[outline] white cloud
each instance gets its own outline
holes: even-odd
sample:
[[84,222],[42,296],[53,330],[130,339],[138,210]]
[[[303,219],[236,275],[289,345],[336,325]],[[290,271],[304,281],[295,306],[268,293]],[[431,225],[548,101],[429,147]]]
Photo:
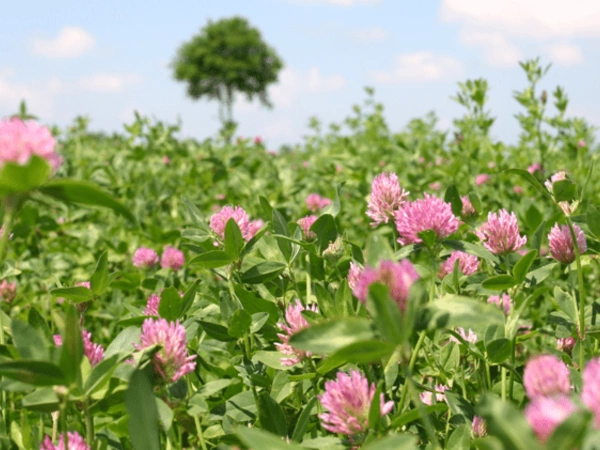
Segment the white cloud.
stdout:
[[247,98],[242,94],[237,94],[233,107],[235,111],[246,112],[254,112],[258,111],[259,107],[259,100],[255,99],[251,102],[247,100]]
[[261,138],[272,139],[279,139],[283,138],[288,139],[296,138],[298,134],[289,118],[281,118],[268,122],[263,128],[261,134]]
[[346,34],[352,40],[363,42],[381,42],[386,40],[389,36],[388,32],[382,28],[379,27],[375,27],[370,29],[363,29],[351,31]]
[[410,82],[433,81],[450,78],[462,75],[463,71],[462,64],[454,58],[442,55],[438,55],[428,51],[422,51],[420,52],[408,53],[397,56],[394,67],[388,71],[378,71],[371,73],[374,80],[381,83],[402,82]]
[[486,29],[486,31],[498,31],[515,35],[539,39],[546,39],[560,37],[591,36],[600,36],[600,2],[596,0],[571,0],[567,2],[556,0],[511,0],[493,1],[471,0],[442,0],[440,12],[440,18],[446,22],[455,22]]
[[271,88],[269,92],[270,97],[277,106],[290,106],[295,98],[302,93],[309,94],[325,93],[341,89],[345,84],[344,78],[339,74],[325,75],[321,74],[320,68],[314,67],[305,72],[298,71],[294,69],[284,69],[279,76],[279,83]]
[[32,40],[31,46],[32,52],[36,55],[54,59],[59,59],[74,58],[80,56],[95,46],[95,38],[81,27],[64,27],[55,38],[47,39],[43,39],[37,38]]
[[576,65],[583,62],[583,55],[581,49],[577,46],[570,44],[563,43],[551,46],[548,50],[548,54],[550,61],[559,65],[566,66]]
[[54,96],[56,89],[56,84],[52,80],[44,85],[38,85],[13,81],[14,71],[10,68],[2,68],[0,71],[0,110],[4,111],[8,114],[17,113],[21,101],[26,100],[28,111],[42,119],[50,117],[53,113],[54,101]]
[[460,35],[460,41],[464,44],[470,47],[478,46],[483,48],[488,64],[494,67],[509,67],[517,65],[521,57],[520,53],[517,47],[510,42],[504,35],[498,32],[488,32],[468,30],[461,30]]
[[78,84],[79,88],[91,91],[108,93],[113,92],[121,92],[126,87],[135,85],[141,83],[141,77],[136,74],[117,75],[102,73],[80,78]]

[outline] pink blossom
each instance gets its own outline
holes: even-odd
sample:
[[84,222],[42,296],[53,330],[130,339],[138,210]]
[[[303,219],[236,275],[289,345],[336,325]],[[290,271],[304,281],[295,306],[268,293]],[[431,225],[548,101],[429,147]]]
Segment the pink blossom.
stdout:
[[490,176],[488,174],[484,173],[476,176],[475,183],[478,187],[479,186],[485,183],[490,180]]
[[513,192],[518,195],[524,194],[522,193],[524,192],[523,190],[520,186],[516,185],[513,188]]
[[428,185],[431,190],[437,191],[441,189],[441,184],[438,182],[434,182]]
[[56,347],[59,347],[63,345],[63,342],[62,337],[60,334],[56,334],[54,335],[53,336],[53,340]]
[[146,308],[144,309],[143,314],[147,316],[159,316],[158,308],[160,302],[160,298],[161,297],[154,293],[149,297],[148,296]]
[[253,237],[256,232],[256,223],[251,223],[248,215],[244,209],[237,206],[233,207],[229,206],[224,206],[219,212],[211,216],[210,221],[210,229],[222,239],[224,239],[225,227],[229,219],[233,218],[237,224],[245,241],[249,241]]
[[170,246],[166,246],[163,251],[161,258],[161,268],[168,268],[172,269],[176,271],[180,269],[184,265],[185,259],[183,252],[174,247]]
[[309,162],[307,161],[303,161],[302,164],[303,168],[308,168],[309,166]]
[[[449,389],[447,386],[441,385],[435,385],[435,398],[436,402],[446,401],[446,397],[444,392]],[[432,405],[433,401],[433,392],[429,391],[424,391],[419,396],[421,401],[427,405]]]
[[361,301],[365,304],[367,299],[370,285],[376,282],[385,284],[389,289],[389,294],[392,300],[394,300],[403,312],[406,308],[406,303],[408,299],[411,285],[420,277],[411,262],[407,258],[397,263],[390,261],[382,261],[377,269],[372,268],[367,266],[362,272],[353,290],[353,294]]
[[0,283],[0,299],[5,300],[3,301],[10,302],[15,298],[16,294],[16,282],[10,283],[6,280],[2,280]]
[[476,233],[483,243],[484,247],[496,255],[504,255],[518,250],[526,244],[527,240],[526,236],[520,237],[517,219],[514,213],[509,214],[505,209],[501,209],[498,214],[490,212],[488,215],[488,221],[482,225]]
[[471,275],[477,272],[480,263],[477,257],[461,251],[453,251],[448,259],[443,262],[440,267],[439,277],[443,278],[448,274],[453,272],[456,261],[459,261],[459,270],[465,275]]
[[549,180],[546,180],[544,184],[550,192],[553,192],[553,184],[558,181],[562,181],[567,179],[566,176],[566,172],[564,171],[559,171],[551,176]]
[[254,219],[256,220],[251,220],[248,226],[247,231],[248,240],[252,239],[256,234],[263,226],[265,222],[261,219]]
[[367,216],[372,219],[371,226],[375,227],[382,223],[388,223],[389,219],[393,219],[395,213],[405,201],[409,193],[401,188],[396,174],[392,172],[388,175],[385,173],[380,174],[375,177],[372,183],[371,192],[368,203]]
[[362,271],[361,267],[353,262],[350,262],[350,266],[348,276],[347,278],[350,289],[354,291],[357,285],[362,273]]
[[80,282],[76,282],[74,286],[79,287],[84,287],[88,289],[91,289],[91,285],[90,281],[78,281]]
[[[338,371],[336,379],[325,382],[325,392],[318,397],[326,412],[319,415],[323,428],[333,433],[344,434],[350,436],[367,431],[370,406],[374,396],[376,388],[374,383],[369,384],[368,380],[358,371],[352,371],[348,374]],[[380,410],[382,416],[387,415],[394,406],[393,402],[385,402],[383,394],[380,396]]]
[[488,297],[487,302],[489,304],[495,304],[502,309],[505,315],[509,315],[511,309],[512,301],[509,295],[505,294],[502,294],[502,297],[496,295]]
[[473,418],[472,425],[472,433],[474,437],[485,437],[487,434],[487,427],[486,423],[484,419],[478,416],[474,416]]
[[[564,264],[569,264],[575,261],[575,254],[572,236],[568,225],[561,225],[555,224],[548,236],[550,252],[553,258]],[[587,243],[584,233],[578,225],[573,224],[573,230],[576,237],[578,249],[580,254],[584,253],[587,249]]]
[[135,252],[132,260],[135,267],[141,268],[148,269],[154,266],[159,262],[159,258],[156,252],[152,249],[145,247],[139,247]]
[[222,201],[226,199],[226,195],[223,193],[218,193],[220,194],[216,194],[214,198],[216,199],[214,200]]
[[600,358],[596,358],[589,361],[585,366],[582,377],[583,379],[583,385],[581,393],[581,401],[593,412],[595,420],[594,421],[596,427],[600,429]]
[[316,212],[328,206],[331,202],[330,198],[322,197],[316,193],[312,193],[307,196],[306,201],[306,206],[309,211]]
[[565,395],[560,395],[553,397],[537,397],[528,404],[525,409],[525,415],[528,422],[531,427],[540,440],[544,442],[549,438],[554,430],[577,409],[573,402]]
[[311,357],[311,353],[295,349],[289,344],[290,338],[297,332],[310,326],[301,313],[306,310],[318,313],[318,308],[316,304],[305,307],[297,298],[295,304],[291,303],[288,307],[285,314],[286,322],[282,322],[278,323],[278,327],[285,332],[277,335],[283,343],[276,343],[275,346],[280,352],[287,356],[292,356],[289,358],[282,358],[281,363],[286,366],[292,366],[298,363],[307,357]]
[[583,148],[587,146],[586,141],[582,139],[580,140],[579,140],[577,144],[578,148]]
[[566,364],[553,355],[539,355],[530,359],[525,366],[523,378],[523,383],[527,394],[530,399],[534,399],[538,397],[544,397],[562,394],[568,395],[571,390],[570,374]]
[[341,173],[343,169],[342,165],[337,165],[336,167],[336,171],[339,173]]
[[65,449],[64,434],[61,433],[59,436],[59,440],[58,445],[54,446],[50,437],[51,436],[46,435],[40,446],[40,450],[86,450],[90,450],[90,448],[86,443],[83,437],[79,433],[75,431],[76,432],[67,432],[68,440],[68,445],[67,449]]
[[493,162],[489,162],[488,164],[488,168],[492,169],[496,167],[496,163],[492,161]]
[[62,163],[62,159],[55,151],[55,139],[48,128],[43,126],[38,125],[35,121],[23,121],[18,118],[0,120],[0,167],[8,162],[12,162],[22,165],[26,164],[32,156],[36,155],[44,159],[49,163],[53,170],[57,170]]
[[170,164],[171,161],[169,157],[167,156],[163,156],[162,160],[164,165],[166,165]]
[[305,239],[310,240],[316,238],[316,234],[312,231],[310,229],[315,222],[318,218],[314,215],[309,215],[302,218],[297,221],[301,228]]
[[154,367],[157,373],[167,382],[173,382],[194,370],[196,366],[194,360],[196,355],[188,356],[186,334],[185,328],[178,321],[174,322],[169,322],[165,319],[145,319],[142,325],[141,344],[134,344],[135,348],[139,350],[156,345],[162,346],[154,355],[153,360]]
[[254,141],[255,145],[259,145],[262,144],[262,138],[260,136],[256,136],[254,139]]
[[464,196],[462,197],[461,198],[462,204],[462,208],[461,215],[466,218],[471,218],[477,215],[477,211],[474,208],[468,196]]
[[528,167],[527,171],[533,175],[537,172],[538,172],[542,173],[543,171],[542,165],[539,163],[533,163]]
[[82,330],[82,337],[84,349],[84,353],[93,368],[96,365],[103,359],[104,355],[104,351],[103,347],[99,344],[94,344],[91,340],[91,333],[85,330]]
[[436,197],[425,193],[425,198],[416,200],[412,202],[406,202],[399,210],[395,212],[395,219],[396,227],[400,235],[398,242],[404,245],[423,242],[417,234],[423,231],[430,230],[434,231],[437,239],[442,239],[457,231],[459,223],[457,218],[452,212],[451,204],[444,201]]
[[567,353],[571,353],[571,352],[574,347],[576,343],[576,339],[572,337],[568,337],[566,338],[560,338],[556,340],[557,344],[557,350],[563,351]]
[[[473,332],[473,330],[469,328],[467,333],[464,328],[460,327],[457,327],[455,331],[467,342],[475,344],[476,343],[478,339],[477,335]],[[452,336],[450,338],[450,342],[460,343],[458,344],[462,343],[456,337]]]

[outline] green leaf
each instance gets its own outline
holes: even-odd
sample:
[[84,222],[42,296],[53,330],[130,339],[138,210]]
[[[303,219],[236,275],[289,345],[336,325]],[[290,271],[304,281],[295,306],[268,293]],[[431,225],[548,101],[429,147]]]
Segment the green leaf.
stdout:
[[[289,237],[288,225],[283,215],[277,210],[273,208],[272,211],[272,217],[273,227],[276,234],[284,236]],[[287,240],[281,238],[277,238],[277,242],[280,249],[286,261],[289,262],[291,257],[292,251],[292,244]]]
[[200,283],[200,280],[196,280],[188,289],[185,293],[182,299],[181,316],[183,316],[189,309],[192,305],[195,298],[198,287]]
[[547,199],[552,200],[552,197],[544,186],[530,173],[526,170],[522,169],[518,169],[512,168],[514,169],[508,169],[504,171],[504,173],[515,174],[519,176],[528,182],[546,197]]
[[302,411],[296,423],[292,436],[292,440],[298,442],[302,442],[305,433],[307,429],[310,417],[315,406],[317,401],[317,397],[312,397],[308,402]]
[[374,395],[369,406],[368,423],[369,428],[374,430],[378,430],[381,419],[381,397],[382,383],[379,383],[377,387]]
[[419,237],[428,248],[433,248],[436,243],[437,239],[437,236],[434,230],[429,229],[417,233]]
[[488,357],[489,362],[495,364],[499,364],[507,360],[511,356],[512,352],[512,342],[506,338],[502,338],[491,341],[487,344],[486,350]]
[[551,275],[553,268],[559,263],[549,263],[530,272],[526,276],[525,280],[532,286],[539,284]]
[[447,448],[451,449],[462,450],[470,450],[471,446],[471,431],[469,425],[460,425],[453,431],[448,440]]
[[484,418],[487,424],[488,433],[499,438],[503,443],[506,448],[510,448],[516,450],[542,450],[530,427],[520,411],[509,402],[503,402],[492,394],[486,394],[477,408],[478,415]]
[[284,412],[280,405],[265,391],[261,391],[258,398],[258,413],[261,426],[265,430],[283,437],[287,437],[287,426]]
[[0,375],[29,384],[36,386],[46,386],[63,385],[67,384],[64,372],[56,365],[46,361],[24,360],[18,361],[0,362]]
[[275,278],[287,267],[283,264],[272,261],[265,261],[253,266],[241,275],[241,282],[249,284],[260,284]]
[[245,336],[248,332],[252,323],[252,317],[249,313],[242,309],[237,309],[232,316],[230,325],[228,330],[228,334],[233,337],[238,338]]
[[169,431],[172,425],[174,414],[170,408],[162,399],[155,397],[156,404],[157,408],[158,416],[163,429],[167,432]]
[[293,335],[290,340],[290,345],[295,348],[301,350],[310,351],[319,354],[333,354],[338,350],[355,342],[374,339],[374,335],[369,320],[361,318],[345,318],[341,319],[336,319],[309,327],[298,332]]
[[394,253],[389,243],[389,239],[385,238],[381,235],[377,233],[372,233],[368,238],[365,249],[365,253],[367,256],[367,265],[374,267],[378,266],[381,260],[394,260]]
[[108,287],[109,280],[108,273],[108,265],[107,252],[103,252],[99,258],[97,263],[96,268],[90,280],[91,288],[92,292],[96,295],[100,295],[104,293]]
[[11,194],[23,193],[37,188],[44,184],[51,176],[52,170],[48,162],[43,158],[37,155],[33,155],[27,163],[22,165],[12,162],[5,163],[0,169],[0,196],[5,196]]
[[217,340],[222,342],[235,341],[236,338],[229,335],[227,329],[221,325],[209,322],[199,321],[201,326],[207,334],[209,336]]
[[158,308],[159,316],[169,321],[174,321],[180,318],[182,309],[183,300],[180,295],[178,291],[173,287],[169,287],[162,291],[160,300]]
[[338,235],[337,228],[333,216],[328,214],[324,214],[319,217],[311,227],[310,230],[314,232],[317,236],[317,246],[321,252],[327,248],[330,242],[334,242]]
[[560,309],[575,323],[578,319],[573,297],[569,294],[560,289],[558,286],[555,286],[553,294],[556,301]]
[[84,205],[106,207],[134,222],[135,218],[132,213],[130,208],[126,207],[115,199],[109,194],[102,190],[92,183],[79,180],[65,179],[55,179],[45,184],[39,191],[44,194],[55,198],[59,200],[76,203]]
[[562,422],[553,432],[548,440],[546,445],[548,450],[570,450],[576,448],[581,448],[582,442],[585,436],[588,425],[592,418],[592,414],[588,411],[580,410],[570,414],[567,419]]
[[93,298],[93,292],[89,289],[80,285],[75,287],[61,288],[51,290],[51,294],[56,297],[61,297],[66,299],[74,303],[80,303],[92,300]]
[[307,450],[303,447],[293,443],[288,443],[281,437],[256,428],[250,428],[243,426],[239,426],[236,433],[244,444],[251,450]]
[[227,223],[225,228],[224,235],[224,251],[234,260],[240,259],[239,258],[242,250],[245,244],[245,241],[243,237],[239,227],[236,221],[232,218],[230,218]]
[[367,364],[380,361],[389,357],[395,351],[395,345],[390,343],[377,340],[368,340],[353,343],[338,350],[320,364],[317,370],[317,373],[324,374],[336,368],[348,363],[361,364]]
[[113,355],[123,352],[124,353],[130,353],[135,350],[132,344],[134,342],[139,342],[140,330],[138,327],[133,326],[129,326],[121,331],[113,340],[106,350],[104,355],[105,359],[109,358]]
[[[408,410],[392,420],[391,428],[396,429],[419,419],[420,417],[420,412],[418,408]],[[437,403],[424,407],[427,414],[431,415],[435,413],[442,413],[449,409],[447,403]]]
[[135,370],[131,377],[128,388],[125,394],[125,404],[129,417],[129,439],[135,450],[160,450],[158,411],[152,386],[146,375],[141,370]]
[[552,190],[556,201],[559,202],[563,201],[570,202],[577,198],[577,186],[571,181],[566,179],[557,181],[552,184]]
[[30,410],[38,412],[49,413],[57,410],[59,405],[59,400],[53,388],[47,387],[37,389],[24,397],[23,397],[21,401],[22,406]]
[[600,238],[600,211],[596,206],[591,205],[587,207],[586,216],[586,220],[588,227],[590,231],[596,238]]
[[417,436],[403,433],[401,434],[391,434],[383,438],[370,442],[360,448],[363,450],[413,450],[418,448],[417,441]]
[[489,290],[496,291],[503,291],[508,289],[514,286],[518,283],[516,279],[509,275],[496,275],[498,276],[493,276],[487,279],[482,283],[482,287]]
[[525,280],[525,277],[532,265],[536,258],[538,254],[538,250],[531,250],[526,254],[521,257],[517,262],[513,268],[512,272],[514,277],[519,284]]
[[497,256],[493,254],[483,247],[483,246],[464,241],[448,240],[444,240],[443,244],[453,249],[458,250],[474,255],[487,261],[493,264],[498,264],[499,260]]
[[48,349],[48,343],[40,333],[34,328],[28,324],[16,318],[12,320],[11,326],[13,341],[20,355],[24,359],[47,360],[49,356]]
[[81,387],[82,380],[81,369],[81,361],[83,358],[83,345],[80,327],[79,325],[80,317],[76,309],[71,305],[67,305],[64,329],[62,334],[63,342],[60,355],[60,366],[64,373],[68,384],[77,381],[79,387]]
[[435,328],[443,327],[450,328],[461,327],[465,329],[483,329],[490,325],[497,324],[504,324],[505,318],[504,314],[501,309],[494,305],[490,304],[471,298],[454,295],[446,295],[432,303],[427,307],[435,314],[429,326]]
[[408,336],[409,333],[402,333],[400,329],[402,325],[402,319],[400,310],[397,304],[389,297],[389,288],[381,283],[373,283],[369,288],[369,293],[367,301],[367,308],[375,323],[381,335],[392,343],[398,345],[402,344],[405,336]]
[[189,265],[196,265],[207,269],[223,267],[235,261],[235,259],[231,257],[231,255],[221,250],[213,250],[201,254],[192,259],[189,263]]
[[90,396],[103,387],[109,382],[112,375],[118,366],[119,355],[114,354],[108,358],[105,358],[95,366],[93,368],[84,385],[84,395]]
[[329,214],[335,218],[339,213],[341,209],[340,194],[341,187],[346,183],[342,182],[336,186],[336,195],[333,201],[321,211],[321,214]]
[[458,217],[461,215],[463,204],[457,189],[455,185],[452,184],[446,189],[444,197],[444,201],[451,204],[453,214]]

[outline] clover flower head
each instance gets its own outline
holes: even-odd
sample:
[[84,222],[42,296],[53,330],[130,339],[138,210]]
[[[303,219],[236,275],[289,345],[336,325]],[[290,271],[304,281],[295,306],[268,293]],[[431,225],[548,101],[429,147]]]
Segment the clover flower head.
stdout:
[[32,156],[36,155],[44,159],[49,163],[53,170],[57,170],[62,163],[62,159],[55,151],[56,142],[50,131],[47,127],[41,126],[34,121],[23,121],[18,118],[0,120],[0,167],[8,162],[12,162],[22,165],[26,164]]
[[225,239],[225,230],[227,223],[230,219],[234,219],[239,228],[243,238],[247,242],[255,235],[257,231],[262,226],[262,222],[258,228],[259,222],[255,221],[251,222],[248,215],[244,209],[238,206],[233,207],[226,205],[217,213],[212,215],[210,219],[210,227],[213,232],[218,235],[221,239]]
[[458,230],[459,223],[457,218],[452,212],[451,204],[445,202],[440,198],[425,193],[424,198],[409,202],[404,203],[400,209],[395,212],[395,219],[396,227],[400,235],[398,242],[404,245],[423,242],[417,234],[423,231],[432,230],[435,234],[437,239],[442,239],[450,235]]
[[316,193],[312,193],[307,196],[306,201],[306,206],[309,211],[316,212],[322,209],[331,204],[331,200],[329,198],[323,197]]
[[[555,224],[548,235],[550,252],[553,258],[564,264],[569,264],[575,261],[575,254],[572,236],[568,225],[561,225]],[[585,235],[579,226],[573,223],[573,230],[575,234],[578,248],[580,254],[584,253],[587,249],[587,244]]]
[[100,344],[96,344],[91,341],[91,333],[86,330],[82,330],[82,337],[84,349],[84,354],[88,359],[92,367],[96,366],[104,357],[104,349]]
[[161,347],[154,355],[153,360],[153,364],[156,371],[166,382],[174,382],[183,376],[193,371],[197,363],[193,361],[197,355],[188,356],[187,343],[185,328],[177,321],[173,323],[161,318],[156,320],[152,319],[146,319],[142,325],[142,333],[140,339],[140,344],[134,344],[135,348],[139,350],[156,345]]
[[148,269],[154,266],[159,262],[159,258],[157,254],[153,249],[145,247],[139,247],[135,252],[132,261],[134,266],[141,268]]
[[511,310],[512,304],[512,300],[510,296],[504,293],[500,296],[496,295],[488,297],[487,302],[489,304],[494,304],[501,308],[505,314],[505,315],[509,315]]
[[[324,428],[331,432],[351,436],[365,432],[368,427],[368,419],[370,406],[376,391],[374,382],[370,384],[365,376],[358,371],[351,371],[350,374],[338,372],[335,380],[330,380],[325,383],[325,392],[317,397],[327,412],[318,415]],[[387,415],[393,408],[393,402],[385,402],[383,394],[380,396],[380,411],[382,416]]]
[[312,231],[310,229],[317,220],[317,216],[313,215],[309,215],[302,218],[297,221],[298,225],[301,227],[305,240],[311,240],[316,238],[316,234]]
[[504,208],[497,213],[490,212],[488,215],[488,221],[482,225],[476,233],[483,243],[484,247],[496,255],[504,255],[518,250],[527,243],[527,236],[519,236],[519,229],[517,219],[514,212],[509,214]]
[[77,432],[67,432],[68,438],[68,448],[65,448],[64,435],[60,433],[58,444],[56,445],[53,444],[50,436],[46,435],[44,439],[40,445],[40,450],[90,450],[90,447],[86,443],[83,437]]
[[448,274],[453,272],[456,261],[458,261],[460,271],[465,275],[471,275],[477,272],[480,263],[477,257],[461,251],[453,251],[448,259],[443,262],[440,267],[439,277],[443,278]]
[[368,203],[367,216],[372,219],[371,225],[374,227],[382,223],[388,223],[389,220],[394,218],[394,214],[405,201],[409,193],[401,188],[396,174],[392,172],[389,175],[385,173],[380,174],[375,177],[372,183],[371,192]]
[[183,252],[176,248],[171,246],[166,246],[163,251],[160,263],[162,268],[172,269],[176,271],[180,269],[185,263],[185,258]]
[[525,415],[526,419],[540,441],[545,442],[551,435],[556,428],[577,409],[574,403],[565,395],[559,395],[548,397],[537,397],[528,404],[525,409]]
[[539,355],[532,358],[526,363],[523,377],[525,390],[530,399],[534,399],[538,397],[546,397],[561,394],[568,395],[571,390],[570,374],[566,364],[553,355]]
[[[441,384],[435,386],[435,398],[436,402],[446,401],[446,397],[444,392],[450,388]],[[419,394],[420,399],[424,404],[431,405],[433,402],[433,397],[434,393],[430,391],[426,391]]]
[[306,307],[296,298],[296,302],[289,305],[285,314],[285,322],[278,323],[278,327],[285,333],[277,334],[282,343],[276,343],[275,346],[280,352],[289,357],[281,359],[281,363],[286,366],[291,366],[297,364],[305,358],[313,355],[311,353],[295,349],[289,344],[290,338],[297,332],[310,326],[308,322],[302,315],[302,311],[310,311],[318,313],[318,308],[316,303]]
[[370,285],[377,282],[388,286],[390,298],[396,302],[401,311],[405,310],[410,291],[410,287],[420,277],[412,264],[409,260],[405,259],[397,263],[390,261],[382,261],[376,269],[367,266],[362,272],[355,285],[353,293],[361,302],[366,303]]
[[475,183],[478,187],[479,186],[485,183],[490,180],[490,175],[485,173],[483,173],[476,176]]

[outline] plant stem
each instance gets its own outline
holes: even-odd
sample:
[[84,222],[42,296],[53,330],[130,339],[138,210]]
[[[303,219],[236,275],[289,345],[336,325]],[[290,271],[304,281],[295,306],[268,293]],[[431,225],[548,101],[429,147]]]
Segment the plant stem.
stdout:
[[501,397],[504,402],[506,399],[506,370],[503,366],[501,369],[502,384],[501,387]]
[[434,449],[442,449],[436,435],[430,419],[424,406],[420,399],[413,381],[410,368],[405,366],[405,373],[406,379],[408,384],[410,384],[409,388],[412,399],[417,408],[419,412],[420,418],[428,436],[430,443]]
[[568,215],[566,218],[573,244],[577,269],[579,294],[579,326],[580,348],[579,361],[580,371],[584,370],[585,356],[584,346],[585,336],[585,292],[582,269],[581,262],[581,257],[576,236],[571,218]]
[[200,422],[198,416],[194,416],[194,418],[196,429],[198,435],[198,439],[200,443],[202,450],[207,450],[206,444],[204,440],[203,434]]
[[[412,352],[408,367],[408,371],[412,373],[415,365],[418,354],[426,336],[426,332],[424,330],[419,334],[419,338]],[[408,392],[408,387],[409,379],[406,377],[401,394],[400,403],[400,411],[404,410],[404,404],[405,404]]]
[[86,431],[86,440],[91,449],[93,447],[94,431],[93,418],[89,411],[89,397],[85,397],[84,408]]

